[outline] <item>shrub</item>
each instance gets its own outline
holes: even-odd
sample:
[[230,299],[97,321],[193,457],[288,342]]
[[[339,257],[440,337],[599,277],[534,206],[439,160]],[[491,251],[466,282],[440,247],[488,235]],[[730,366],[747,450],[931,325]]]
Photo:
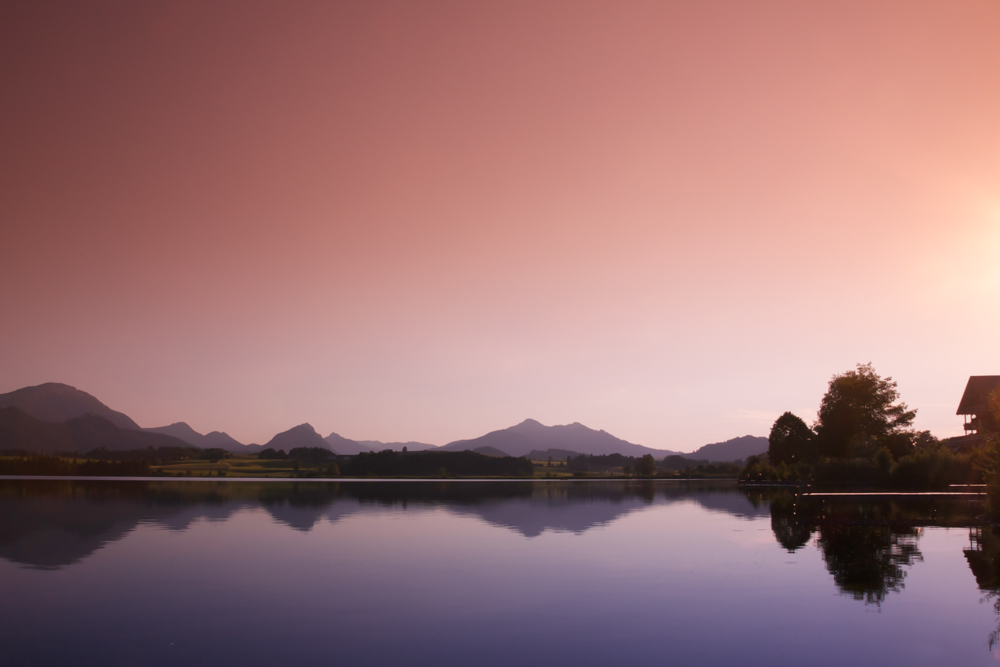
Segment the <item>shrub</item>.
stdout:
[[942,488],[952,484],[974,483],[980,476],[974,467],[970,457],[957,455],[947,449],[933,449],[929,450],[919,450],[913,454],[900,458],[891,472],[891,482],[894,487],[918,489]]

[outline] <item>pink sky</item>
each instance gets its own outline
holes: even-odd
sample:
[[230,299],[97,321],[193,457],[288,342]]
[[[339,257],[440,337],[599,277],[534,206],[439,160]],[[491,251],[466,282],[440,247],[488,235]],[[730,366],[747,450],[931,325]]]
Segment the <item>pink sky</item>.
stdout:
[[64,3],[6,2],[0,9],[0,278],[3,282],[0,392],[48,381],[71,383],[149,427],[184,420],[200,431],[223,430],[248,443],[303,422],[355,439],[416,440],[441,444],[534,418],[546,424],[579,422],[646,446],[683,450],[749,433],[763,436],[785,409],[812,421],[829,377],[867,361],[897,380],[904,400],[918,411],[916,426],[944,437],[962,432],[954,413],[969,374],[1000,374],[1000,2],[509,2]]

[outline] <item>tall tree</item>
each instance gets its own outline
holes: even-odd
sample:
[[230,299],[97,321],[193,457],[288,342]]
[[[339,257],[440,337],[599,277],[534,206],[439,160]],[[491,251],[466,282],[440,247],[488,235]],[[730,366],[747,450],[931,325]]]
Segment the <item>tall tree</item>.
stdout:
[[656,466],[654,457],[650,454],[646,454],[637,460],[635,468],[637,476],[652,476],[656,474]]
[[802,419],[790,412],[785,412],[773,424],[769,437],[768,459],[772,465],[779,465],[785,463],[790,465],[801,462],[810,462],[816,458],[813,440],[815,435]]
[[903,453],[899,440],[905,439],[906,429],[912,425],[916,413],[900,401],[896,383],[891,377],[881,378],[870,364],[857,364],[856,370],[834,376],[822,401],[816,426],[818,450],[821,455],[838,458],[861,457],[873,457],[881,447],[889,447],[896,456]]

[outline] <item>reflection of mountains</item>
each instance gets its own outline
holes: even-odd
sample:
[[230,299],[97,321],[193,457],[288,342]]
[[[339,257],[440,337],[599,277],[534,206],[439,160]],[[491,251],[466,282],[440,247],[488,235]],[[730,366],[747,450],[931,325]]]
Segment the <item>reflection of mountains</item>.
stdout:
[[85,480],[29,481],[0,481],[0,557],[34,568],[58,568],[81,561],[107,544],[121,539],[141,524],[157,525],[172,530],[185,530],[197,519],[224,521],[240,510],[262,507],[279,523],[307,532],[323,519],[332,523],[369,507],[439,509],[480,519],[492,525],[512,529],[527,537],[535,537],[547,530],[581,533],[594,527],[607,525],[621,517],[656,503],[694,502],[707,509],[744,517],[767,516],[768,507],[752,503],[731,484],[712,483],[520,482],[475,483],[465,482],[407,482],[293,483],[251,482],[142,482]]
[[[469,485],[419,485],[406,491],[406,503],[442,506],[454,513],[478,518],[496,526],[512,529],[527,537],[535,537],[548,530],[581,534],[590,529],[606,525],[634,511],[641,510],[655,503],[694,502],[709,510],[727,512],[744,518],[762,512],[767,515],[766,507],[759,511],[730,483],[697,483],[689,484],[642,482],[623,483],[619,482],[516,482],[473,488]],[[354,489],[360,498],[367,499],[367,490]]]
[[220,520],[228,518],[240,506],[222,501],[207,489],[200,503],[193,503],[181,496],[169,493],[159,494],[155,502],[149,502],[144,483],[80,483],[72,481],[37,481],[33,482],[5,482],[0,485],[0,557],[37,568],[54,569],[82,560],[107,544],[121,539],[142,523],[154,523],[173,530],[184,530],[197,518]]

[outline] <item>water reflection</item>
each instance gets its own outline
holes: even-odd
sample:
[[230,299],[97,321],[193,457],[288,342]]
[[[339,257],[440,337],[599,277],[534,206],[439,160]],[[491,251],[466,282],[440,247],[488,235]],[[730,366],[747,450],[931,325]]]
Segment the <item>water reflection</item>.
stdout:
[[814,536],[827,568],[840,592],[866,604],[880,605],[890,593],[903,590],[908,568],[924,559],[917,543],[922,529],[928,526],[968,526],[977,523],[976,515],[982,512],[982,506],[977,500],[967,498],[812,496],[800,495],[788,490],[749,490],[748,497],[755,503],[768,503],[770,510],[772,531],[776,540],[790,553],[805,547]]
[[491,483],[449,482],[280,482],[186,481],[0,480],[0,557],[32,568],[56,569],[80,562],[109,543],[119,541],[143,523],[178,531],[186,531],[195,520],[224,521],[243,509],[264,508],[275,521],[294,530],[308,532],[323,520],[333,523],[365,509],[380,508],[407,511],[443,509],[451,514],[472,517],[488,524],[515,531],[530,539],[550,530],[578,534],[607,525],[628,514],[658,503],[693,502],[708,510],[745,518],[767,516],[767,506],[752,502],[731,483],[583,482],[513,482]]
[[1000,646],[1000,528],[981,524],[984,507],[979,499],[938,497],[814,497],[798,495],[786,490],[749,493],[753,503],[769,503],[773,536],[784,548],[793,553],[807,545],[814,535],[828,570],[840,592],[866,604],[880,605],[890,593],[902,592],[908,568],[924,559],[917,543],[925,527],[969,527],[969,546],[963,553],[978,587],[992,603],[999,625],[990,633],[987,644],[990,651]]
[[829,571],[840,590],[858,600],[863,600],[868,604],[880,604],[890,592],[901,592],[906,574],[904,569],[923,558],[917,546],[917,529],[894,530],[886,526],[858,525],[842,524],[821,527],[818,543]]
[[[978,588],[986,594],[986,598],[992,601],[996,613],[1000,616],[1000,534],[995,526],[977,526],[970,528],[970,545],[963,552],[975,578]],[[1000,643],[1000,624],[990,635],[988,645],[991,650]]]
[[[825,497],[803,496],[787,490],[740,490],[728,483],[574,483],[528,482],[482,483],[452,482],[363,482],[325,483],[219,482],[31,481],[0,481],[0,557],[31,568],[56,569],[80,562],[108,544],[122,539],[143,523],[178,531],[187,530],[196,520],[225,521],[243,509],[264,508],[275,522],[297,531],[310,532],[321,520],[333,523],[367,509],[388,509],[415,512],[440,509],[533,538],[549,531],[583,534],[653,505],[690,502],[708,510],[746,519],[769,517],[773,536],[789,554],[805,548],[813,539],[839,592],[869,604],[880,605],[889,594],[903,590],[908,569],[923,559],[918,543],[923,526],[975,526],[981,506],[967,499]],[[1000,539],[991,527],[976,528],[966,558],[980,588],[996,598],[1000,593]]]
[[[0,481],[0,592],[7,613],[0,612],[3,664],[263,665],[335,661],[350,665],[425,664],[501,665],[610,664],[626,656],[634,662],[697,665],[985,664],[1000,583],[1000,534],[978,526],[979,506],[942,501],[804,498],[791,493],[744,493],[731,484],[557,482],[467,483],[351,483],[27,481]],[[924,530],[924,526],[964,526],[959,530]]]

